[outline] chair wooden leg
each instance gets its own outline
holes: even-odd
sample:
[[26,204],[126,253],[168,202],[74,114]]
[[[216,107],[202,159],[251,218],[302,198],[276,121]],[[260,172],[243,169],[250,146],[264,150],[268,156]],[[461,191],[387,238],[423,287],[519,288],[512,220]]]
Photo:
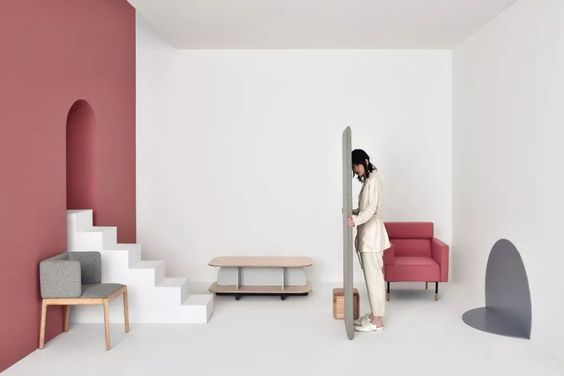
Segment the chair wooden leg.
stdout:
[[48,307],[45,301],[42,301],[41,312],[40,330],[39,343],[39,348],[42,349],[44,348],[45,338],[46,323],[47,307]]
[[390,299],[390,282],[387,282],[386,298],[387,301],[391,300]]
[[426,281],[425,284],[425,289],[428,290],[428,281]]
[[438,290],[439,282],[435,282],[435,301],[438,301]]
[[64,308],[64,329],[63,327],[64,332],[68,332],[69,331],[70,317],[70,310],[71,306],[70,305],[66,305]]
[[104,320],[105,338],[106,350],[110,350],[110,345],[111,347],[110,341],[110,337],[109,316],[109,303],[108,299],[104,299],[103,305],[104,311]]
[[126,289],[123,294],[124,314],[125,332],[128,333],[129,331],[129,324],[128,305],[128,294],[127,289]]

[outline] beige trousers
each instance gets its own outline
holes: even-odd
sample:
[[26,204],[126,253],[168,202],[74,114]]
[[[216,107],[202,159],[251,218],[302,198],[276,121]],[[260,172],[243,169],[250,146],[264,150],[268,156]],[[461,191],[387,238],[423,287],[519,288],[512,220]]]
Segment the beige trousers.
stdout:
[[366,284],[370,308],[373,316],[384,316],[386,299],[385,294],[385,283],[383,269],[383,252],[357,252],[358,258],[363,272]]

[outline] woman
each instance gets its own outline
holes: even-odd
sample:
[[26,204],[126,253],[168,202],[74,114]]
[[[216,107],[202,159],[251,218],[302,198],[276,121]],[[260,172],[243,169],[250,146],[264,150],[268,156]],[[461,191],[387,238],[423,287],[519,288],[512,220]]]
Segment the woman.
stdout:
[[383,330],[382,318],[385,312],[385,284],[383,270],[383,251],[391,246],[383,220],[381,216],[382,186],[377,170],[372,164],[366,152],[360,149],[354,149],[352,153],[353,178],[356,174],[359,181],[363,183],[359,198],[358,208],[353,210],[353,214],[347,218],[348,224],[352,227],[356,226],[357,232],[355,239],[355,246],[358,258],[364,274],[371,312],[354,321],[356,331],[378,331]]

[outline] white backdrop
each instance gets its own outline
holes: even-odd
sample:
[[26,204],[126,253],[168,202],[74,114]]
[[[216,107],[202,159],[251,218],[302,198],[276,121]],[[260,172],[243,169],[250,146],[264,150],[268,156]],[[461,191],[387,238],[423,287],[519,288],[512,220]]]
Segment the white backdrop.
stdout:
[[526,0],[517,2],[455,50],[453,79],[454,87],[454,203],[453,234],[456,257],[454,273],[462,284],[470,288],[483,291],[486,263],[491,248],[498,238],[507,238],[513,242],[521,254],[527,271],[531,290],[533,319],[532,338],[559,357],[563,358],[562,348],[564,307],[564,293],[562,287],[562,268],[564,264],[564,251],[561,243],[564,182],[563,166],[564,114],[562,103],[564,92],[564,2],[548,0]]
[[[144,257],[166,260],[169,274],[188,277],[197,282],[212,282],[217,272],[206,264],[211,258],[221,255],[306,255],[315,261],[308,274],[312,281],[342,281],[341,198],[341,132],[347,124],[353,129],[353,148],[364,148],[381,172],[384,188],[384,220],[422,220],[435,222],[437,236],[449,243],[451,238],[451,52],[443,50],[176,50],[164,43],[142,19],[137,17],[137,231]],[[355,181],[353,188],[355,202],[361,184]],[[361,281],[360,269],[356,261],[356,280]]]

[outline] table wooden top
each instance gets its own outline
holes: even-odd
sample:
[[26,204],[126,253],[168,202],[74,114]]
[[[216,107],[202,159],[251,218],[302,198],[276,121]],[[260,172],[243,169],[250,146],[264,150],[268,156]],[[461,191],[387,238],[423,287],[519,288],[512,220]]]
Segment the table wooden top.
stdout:
[[312,265],[312,259],[308,257],[278,256],[224,256],[213,258],[209,263],[210,266],[221,267],[263,267],[267,268],[272,267],[306,267]]

